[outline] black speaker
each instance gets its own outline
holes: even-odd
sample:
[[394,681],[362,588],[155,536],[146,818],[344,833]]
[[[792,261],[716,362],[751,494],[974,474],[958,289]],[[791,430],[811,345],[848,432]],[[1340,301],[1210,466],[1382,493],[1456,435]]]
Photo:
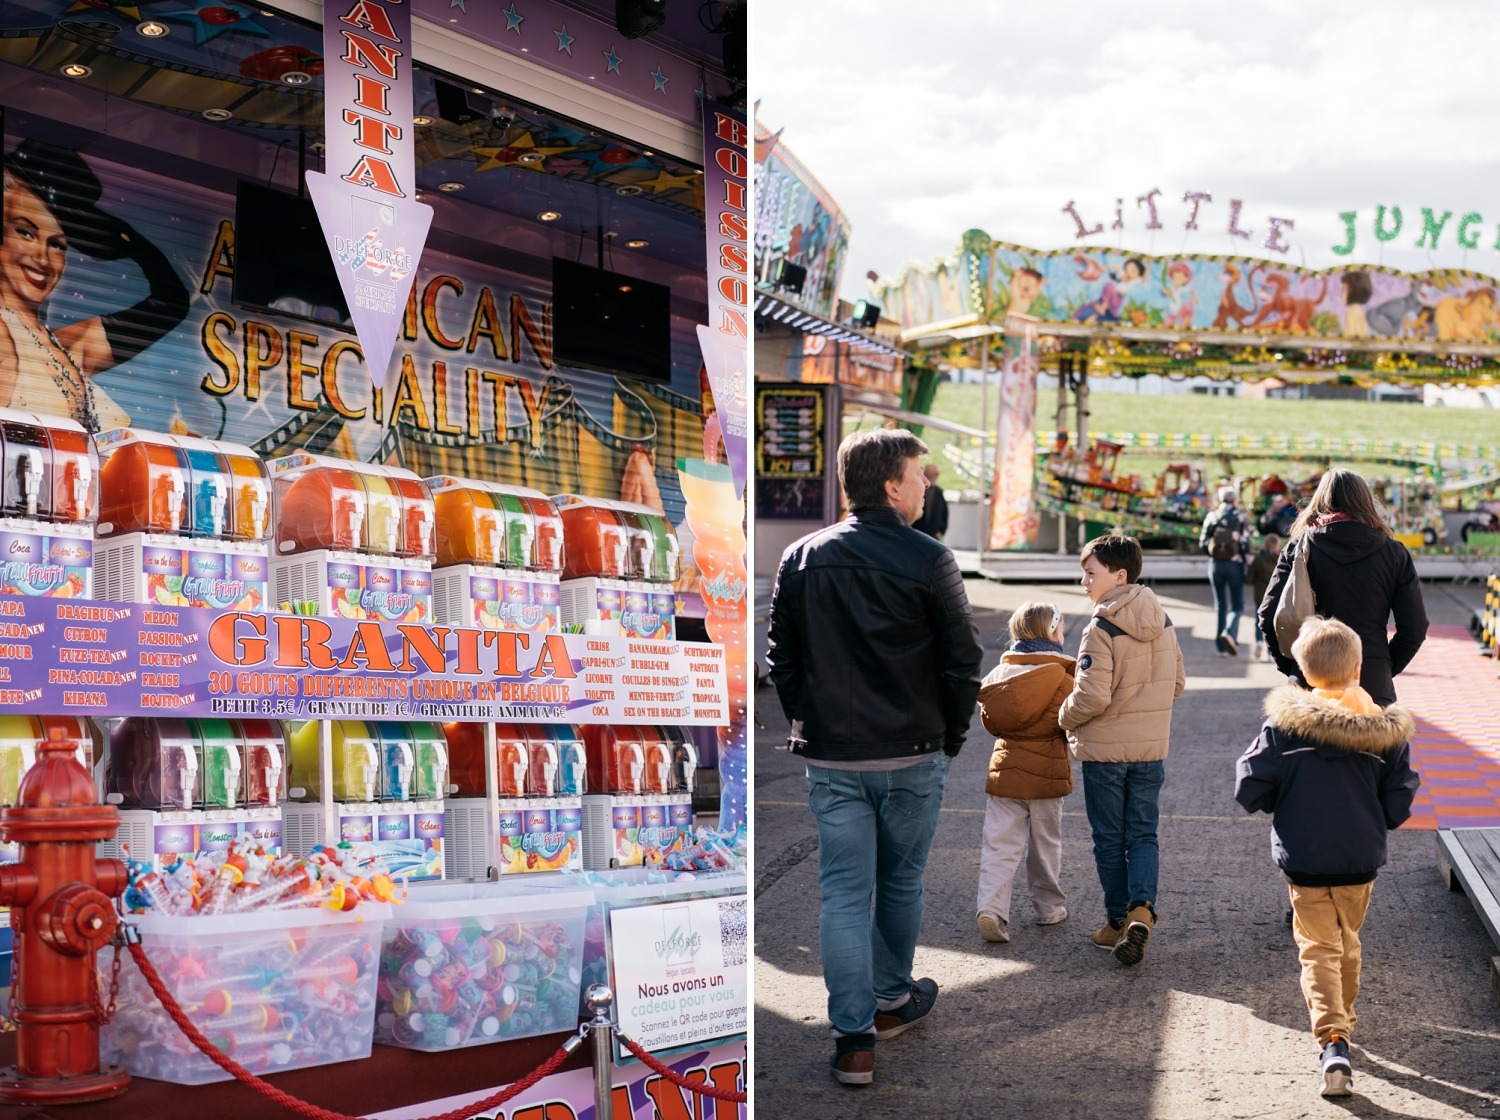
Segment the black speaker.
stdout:
[[638,38],[662,26],[665,19],[666,0],[616,0],[615,11],[615,22],[618,31],[627,38],[633,39]]
[[457,86],[435,79],[434,84],[439,118],[454,124],[468,124],[481,119],[486,114],[470,105],[467,91]]
[[772,279],[774,284],[779,288],[794,293],[801,293],[807,276],[807,269],[803,266],[791,262],[781,257],[774,265]]
[[879,322],[881,311],[880,307],[872,304],[865,300],[858,300],[854,307],[852,321],[854,325],[867,329],[874,328]]
[[723,29],[722,59],[726,77],[735,82],[745,82],[747,69],[747,12],[745,6],[738,6],[728,11],[719,26]]

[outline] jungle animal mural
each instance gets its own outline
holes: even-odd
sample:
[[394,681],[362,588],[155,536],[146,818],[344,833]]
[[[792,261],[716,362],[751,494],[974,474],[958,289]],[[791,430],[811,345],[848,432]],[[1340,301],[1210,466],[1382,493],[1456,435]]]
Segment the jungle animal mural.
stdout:
[[1410,339],[1467,343],[1500,343],[1500,296],[1495,278],[1462,269],[1411,273],[1371,266],[1307,270],[1256,258],[1189,255],[1162,257],[1107,249],[1042,251],[992,240],[981,231],[970,230],[955,256],[925,268],[909,266],[901,274],[873,282],[871,297],[906,329],[970,315],[993,323],[1018,312],[1047,321],[1217,332],[1237,331],[1309,337]]

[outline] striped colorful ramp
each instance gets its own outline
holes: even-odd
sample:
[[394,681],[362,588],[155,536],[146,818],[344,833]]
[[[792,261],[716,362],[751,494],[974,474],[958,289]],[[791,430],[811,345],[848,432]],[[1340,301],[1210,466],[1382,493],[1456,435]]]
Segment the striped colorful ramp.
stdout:
[[1406,829],[1432,830],[1443,828],[1500,827],[1500,679],[1496,660],[1480,656],[1477,645],[1464,627],[1434,625],[1415,661],[1395,680],[1400,702],[1412,710],[1418,728],[1411,745],[1412,762],[1423,778]]

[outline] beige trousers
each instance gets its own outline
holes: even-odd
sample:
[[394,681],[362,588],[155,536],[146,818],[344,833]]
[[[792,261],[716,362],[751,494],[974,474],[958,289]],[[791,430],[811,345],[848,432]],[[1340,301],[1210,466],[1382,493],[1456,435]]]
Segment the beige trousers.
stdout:
[[1024,854],[1026,863],[1029,893],[1039,921],[1057,920],[1065,911],[1065,897],[1058,882],[1061,862],[1061,824],[1063,797],[1029,800],[987,796],[981,852],[977,912],[992,912],[1008,923],[1012,881]]
[[1348,1041],[1356,1022],[1354,1004],[1359,988],[1361,961],[1360,930],[1365,919],[1374,882],[1364,884],[1330,887],[1304,887],[1289,885],[1294,937],[1298,946],[1301,965],[1301,985],[1311,1020],[1312,1029],[1322,1047],[1335,1033]]

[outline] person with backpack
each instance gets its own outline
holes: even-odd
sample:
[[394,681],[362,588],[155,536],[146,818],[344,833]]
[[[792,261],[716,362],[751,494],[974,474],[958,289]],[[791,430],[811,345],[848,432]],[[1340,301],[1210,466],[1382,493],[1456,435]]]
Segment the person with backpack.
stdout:
[[1210,574],[1216,610],[1216,643],[1220,656],[1235,656],[1238,652],[1238,636],[1244,608],[1244,585],[1247,566],[1251,555],[1251,527],[1248,519],[1238,507],[1238,493],[1235,487],[1226,484],[1217,491],[1219,505],[1205,518],[1200,535],[1200,549],[1211,559]]

